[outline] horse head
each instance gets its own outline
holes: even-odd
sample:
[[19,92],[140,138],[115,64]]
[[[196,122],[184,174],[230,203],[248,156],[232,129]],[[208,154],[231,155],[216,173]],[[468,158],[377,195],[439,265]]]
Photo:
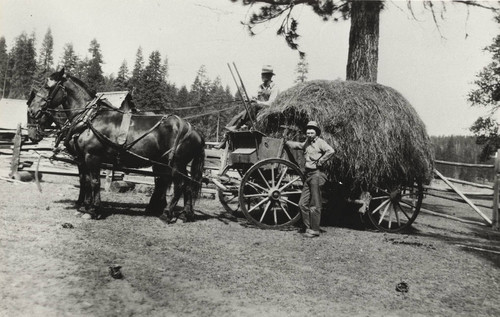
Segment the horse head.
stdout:
[[33,89],[30,94],[29,98],[27,102],[28,108],[28,134],[30,139],[35,142],[40,141],[43,137],[43,130],[50,127],[55,122],[57,126],[58,123],[53,114],[54,109],[65,101],[66,95],[65,88],[63,85],[65,79],[64,68],[49,77],[44,85],[38,89]]
[[46,82],[40,89],[32,91],[28,100],[28,112],[30,116],[36,120],[39,120],[43,115],[52,116],[52,111],[58,106],[64,103],[67,96],[66,89],[63,85],[66,79],[63,69],[50,75]]

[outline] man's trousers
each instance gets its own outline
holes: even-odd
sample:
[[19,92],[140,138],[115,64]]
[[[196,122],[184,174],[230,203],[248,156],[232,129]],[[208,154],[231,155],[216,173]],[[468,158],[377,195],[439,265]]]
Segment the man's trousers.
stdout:
[[305,181],[299,202],[299,206],[302,214],[302,218],[306,229],[310,229],[319,233],[321,216],[322,202],[321,187],[326,183],[326,174],[317,169],[315,170],[306,170]]

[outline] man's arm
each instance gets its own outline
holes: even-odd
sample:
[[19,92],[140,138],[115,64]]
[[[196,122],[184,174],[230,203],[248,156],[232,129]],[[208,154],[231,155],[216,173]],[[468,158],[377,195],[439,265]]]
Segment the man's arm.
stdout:
[[288,141],[286,141],[286,145],[291,149],[298,149],[303,150],[304,148],[305,142]]
[[321,144],[320,149],[323,153],[322,157],[318,160],[317,166],[320,167],[332,157],[335,152],[334,150],[326,141],[322,140]]

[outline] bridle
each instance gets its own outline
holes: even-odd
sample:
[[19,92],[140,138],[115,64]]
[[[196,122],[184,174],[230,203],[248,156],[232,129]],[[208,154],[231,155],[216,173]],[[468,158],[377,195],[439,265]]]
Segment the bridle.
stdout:
[[58,80],[54,86],[50,88],[51,90],[48,96],[46,98],[38,93],[38,90],[36,90],[35,96],[32,97],[38,96],[43,102],[38,110],[33,117],[37,123],[43,114],[48,115],[53,120],[53,112],[55,111],[51,106],[53,100],[60,90],[62,90],[64,94],[63,99],[63,103],[67,96],[66,88],[63,85],[63,80]]

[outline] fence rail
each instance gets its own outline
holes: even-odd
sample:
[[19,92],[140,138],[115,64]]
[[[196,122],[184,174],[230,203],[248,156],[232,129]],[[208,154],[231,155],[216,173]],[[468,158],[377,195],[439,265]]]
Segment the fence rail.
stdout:
[[[499,193],[500,183],[499,185],[500,177],[499,178],[500,170],[500,150],[497,150],[494,164],[477,164],[454,162],[435,160],[435,163],[439,165],[454,166],[470,168],[480,168],[493,169],[494,175],[494,179],[493,186],[483,184],[479,184],[462,180],[452,178],[448,178],[442,175],[439,171],[435,170],[435,174],[445,182],[453,191],[459,195],[461,199],[449,197],[442,195],[429,193],[429,195],[451,200],[467,203],[490,225],[497,230],[500,230],[500,225],[499,221],[500,217],[499,212]],[[452,183],[462,184],[485,189],[492,189],[493,193],[490,195],[484,194],[480,196],[487,196],[492,197],[493,203],[492,207],[480,204],[475,204],[466,197],[464,193],[457,189]],[[477,206],[479,206],[492,209],[492,215],[491,219],[484,214]]]

